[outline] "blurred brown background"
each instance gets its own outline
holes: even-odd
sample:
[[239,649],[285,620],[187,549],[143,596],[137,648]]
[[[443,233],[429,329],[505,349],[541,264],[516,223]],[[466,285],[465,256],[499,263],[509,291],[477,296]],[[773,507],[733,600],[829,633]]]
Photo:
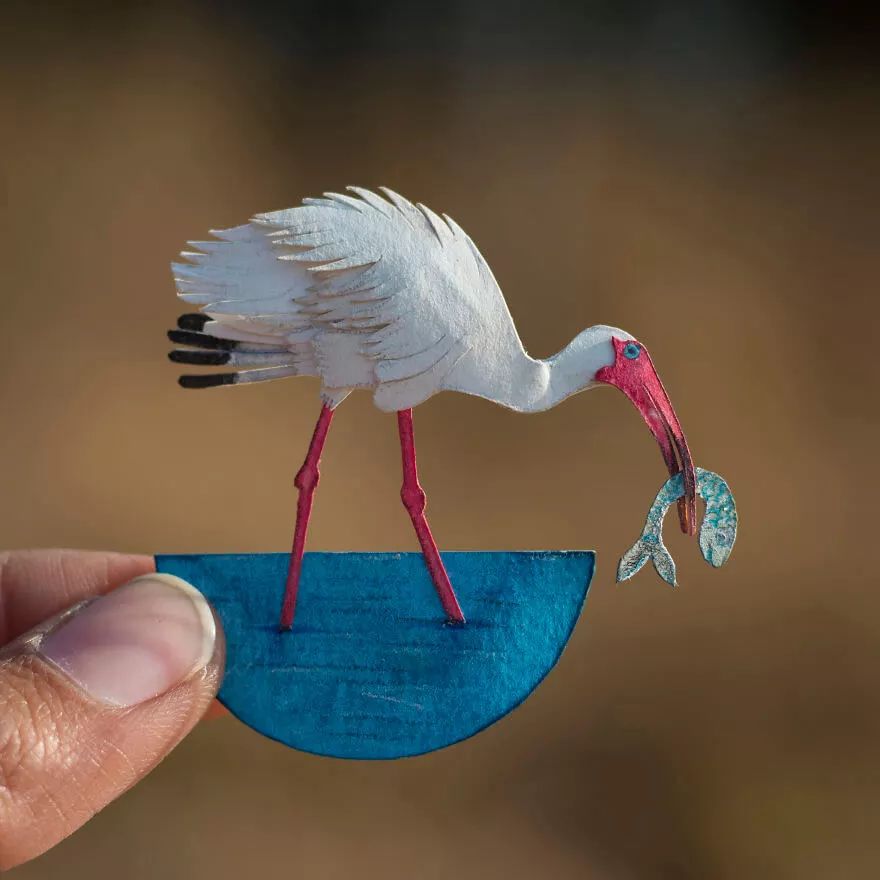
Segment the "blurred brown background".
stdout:
[[[667,530],[683,586],[672,592],[649,572],[616,588],[616,559],[635,537],[664,472],[654,443],[621,394],[579,396],[543,416],[521,416],[463,396],[437,396],[417,411],[420,463],[440,548],[596,548],[600,564],[584,616],[557,670],[521,709],[473,740],[427,757],[393,763],[349,763],[287,751],[228,719],[202,726],[152,776],[65,843],[18,874],[23,878],[85,877],[532,878],[862,878],[880,869],[880,612],[876,549],[878,324],[876,254],[880,124],[867,18],[856,5],[710,2],[687,14],[679,4],[552,3],[241,3],[5,3],[2,86],[4,211],[0,369],[0,539],[5,546],[60,545],[146,551],[286,550],[296,508],[292,483],[320,403],[311,379],[199,394],[178,389],[163,334],[179,312],[167,264],[187,239],[346,184],[387,185],[454,216],[472,235],[495,270],[529,351],[545,357],[594,322],[623,326],[648,343],[701,464],[727,477],[741,506],[741,535],[729,567],[713,572],[671,524]],[[311,549],[416,549],[400,497],[395,423],[358,394],[343,405],[329,438],[310,542]]]

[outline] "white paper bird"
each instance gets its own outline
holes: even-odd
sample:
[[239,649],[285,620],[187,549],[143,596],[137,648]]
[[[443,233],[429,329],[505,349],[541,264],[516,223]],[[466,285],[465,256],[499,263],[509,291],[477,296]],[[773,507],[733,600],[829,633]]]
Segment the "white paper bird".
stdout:
[[465,622],[425,516],[426,496],[418,481],[411,409],[442,390],[476,395],[520,412],[542,412],[575,393],[606,383],[617,387],[629,397],[654,433],[671,475],[682,471],[686,491],[678,508],[683,532],[695,533],[695,474],[685,436],[646,349],[627,332],[599,324],[584,331],[557,354],[545,360],[532,358],[524,349],[500,289],[490,269],[469,236],[453,221],[382,187],[386,199],[364,188],[348,187],[352,195],[329,193],[322,198],[305,199],[300,207],[257,215],[243,226],[211,232],[216,241],[190,243],[199,250],[182,252],[186,262],[172,264],[179,297],[202,308],[202,313],[184,315],[169,339],[182,346],[169,354],[176,363],[253,368],[222,373],[181,376],[182,387],[200,388],[310,375],[321,379],[323,405],[305,461],[294,482],[299,490],[297,519],[281,618],[283,629],[292,625],[307,530],[321,452],[334,411],[353,389],[370,389],[378,409],[397,412],[403,463],[402,498],[412,520],[430,573],[449,621]]

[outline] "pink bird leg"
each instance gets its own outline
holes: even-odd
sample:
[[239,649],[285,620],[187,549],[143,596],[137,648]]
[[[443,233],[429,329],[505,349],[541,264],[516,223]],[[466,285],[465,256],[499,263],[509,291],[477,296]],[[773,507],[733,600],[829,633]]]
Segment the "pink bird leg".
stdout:
[[403,484],[401,490],[401,498],[410,516],[424,556],[427,567],[442,605],[451,623],[464,624],[465,619],[434,540],[424,513],[426,505],[426,495],[418,480],[414,435],[412,408],[397,412],[403,469]]
[[316,424],[305,461],[296,476],[294,483],[299,491],[296,522],[283,603],[280,618],[280,629],[285,630],[291,629],[294,617],[306,538],[312,507],[314,493],[320,478],[319,464],[322,451],[333,416],[333,409],[324,404]]

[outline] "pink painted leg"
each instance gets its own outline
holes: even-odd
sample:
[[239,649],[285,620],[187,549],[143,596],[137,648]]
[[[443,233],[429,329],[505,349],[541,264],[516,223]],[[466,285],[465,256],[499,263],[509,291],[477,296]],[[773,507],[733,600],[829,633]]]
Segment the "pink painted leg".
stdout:
[[320,478],[319,464],[322,451],[333,415],[333,410],[324,404],[314,430],[306,458],[294,481],[295,486],[299,490],[296,522],[283,602],[280,619],[280,629],[289,631],[292,627],[294,618],[306,538],[312,507],[314,493]]
[[401,498],[410,516],[424,556],[426,564],[443,608],[450,622],[457,624],[465,624],[465,619],[444,566],[424,513],[426,505],[426,495],[419,482],[416,461],[412,408],[397,412],[403,467],[403,483],[401,491]]

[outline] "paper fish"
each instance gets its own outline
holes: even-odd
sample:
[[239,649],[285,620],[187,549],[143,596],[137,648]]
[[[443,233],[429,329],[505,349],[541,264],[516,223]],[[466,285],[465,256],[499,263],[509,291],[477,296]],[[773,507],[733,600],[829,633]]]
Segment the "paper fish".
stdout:
[[[735,502],[727,484],[718,474],[696,467],[697,493],[706,501],[706,512],[699,531],[699,542],[703,558],[714,567],[721,567],[731,555],[737,532],[737,512]],[[662,524],[669,507],[682,496],[684,489],[682,478],[679,474],[668,479],[658,493],[648,513],[644,529],[638,540],[620,559],[616,581],[622,582],[634,576],[650,558],[660,577],[672,586],[677,586],[675,563],[662,540]]]

